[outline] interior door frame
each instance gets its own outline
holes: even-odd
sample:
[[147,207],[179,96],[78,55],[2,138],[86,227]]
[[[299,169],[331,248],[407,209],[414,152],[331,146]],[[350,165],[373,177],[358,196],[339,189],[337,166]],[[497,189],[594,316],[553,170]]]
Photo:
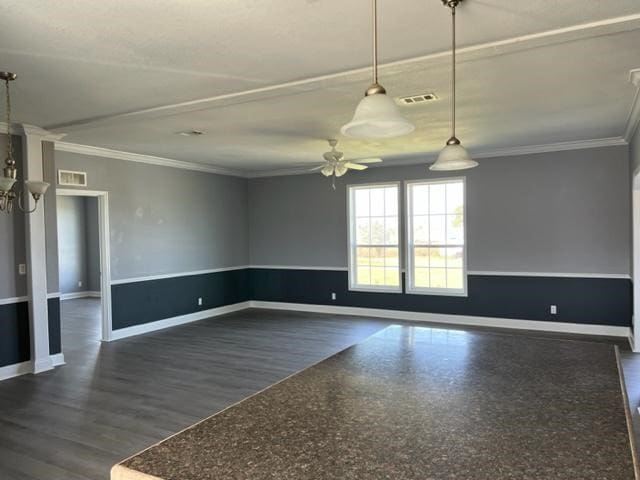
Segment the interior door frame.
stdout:
[[112,312],[111,289],[111,276],[110,267],[111,263],[110,252],[109,202],[108,201],[108,192],[104,191],[85,190],[75,189],[56,189],[56,196],[93,197],[98,199],[98,205],[99,241],[100,246],[101,296],[102,328],[101,341],[108,342],[112,340]]
[[633,171],[631,192],[632,198],[632,207],[631,211],[632,217],[632,265],[633,305],[632,328],[630,341],[633,352],[640,352],[640,168]]

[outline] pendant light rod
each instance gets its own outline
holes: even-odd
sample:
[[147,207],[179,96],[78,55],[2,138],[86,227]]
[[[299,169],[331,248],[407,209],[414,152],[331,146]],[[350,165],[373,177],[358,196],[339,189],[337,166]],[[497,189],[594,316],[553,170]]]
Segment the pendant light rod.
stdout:
[[373,19],[372,17],[373,26],[372,30],[373,32],[373,83],[374,85],[378,83],[378,40],[377,9],[377,0],[372,0],[372,5]]
[[456,42],[456,8],[462,0],[442,0],[443,4],[451,9],[452,39],[452,67],[451,86],[452,90],[451,111],[451,126],[452,134],[447,144],[458,144],[460,143],[456,136]]

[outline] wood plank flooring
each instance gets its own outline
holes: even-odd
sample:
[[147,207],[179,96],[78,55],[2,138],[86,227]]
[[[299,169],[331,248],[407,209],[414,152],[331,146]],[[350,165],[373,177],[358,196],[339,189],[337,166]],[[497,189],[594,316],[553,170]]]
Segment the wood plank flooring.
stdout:
[[394,322],[381,320],[302,313],[250,310],[107,344],[99,342],[99,301],[93,298],[62,302],[63,348],[67,365],[37,376],[27,375],[0,383],[0,480],[106,480],[110,467],[126,457],[260,390],[369,336]]

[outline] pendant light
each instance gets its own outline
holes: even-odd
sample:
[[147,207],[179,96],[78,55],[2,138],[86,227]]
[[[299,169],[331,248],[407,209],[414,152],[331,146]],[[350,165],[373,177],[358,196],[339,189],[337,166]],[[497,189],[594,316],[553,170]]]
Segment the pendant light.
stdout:
[[358,105],[352,120],[341,128],[342,135],[357,138],[387,138],[405,135],[412,132],[415,128],[413,124],[401,115],[398,107],[393,99],[387,96],[385,88],[378,83],[377,21],[377,0],[372,0],[373,20],[373,83],[367,90],[364,97]]
[[446,146],[442,149],[436,161],[429,168],[434,171],[448,171],[468,169],[478,166],[478,162],[474,161],[469,155],[466,149],[462,146],[460,141],[456,136],[456,20],[456,8],[462,0],[442,0],[443,4],[451,9],[452,19],[452,101],[451,105],[452,127],[452,137],[446,142]]
[[17,173],[16,162],[13,156],[12,139],[11,106],[9,84],[17,78],[16,74],[8,72],[0,72],[0,80],[5,83],[6,120],[7,134],[7,151],[5,159],[5,166],[0,177],[0,211],[4,211],[11,214],[14,209],[15,199],[18,198],[17,204],[21,211],[28,213],[34,212],[40,199],[49,187],[49,183],[38,181],[25,181],[25,185],[36,202],[32,210],[26,210],[22,204],[22,192],[17,193],[14,188],[17,180]]

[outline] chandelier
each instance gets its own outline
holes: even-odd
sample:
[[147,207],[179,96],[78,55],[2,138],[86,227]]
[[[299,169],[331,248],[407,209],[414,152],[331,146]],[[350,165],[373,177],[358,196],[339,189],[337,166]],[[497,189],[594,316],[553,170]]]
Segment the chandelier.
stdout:
[[31,210],[25,209],[22,203],[22,192],[16,192],[14,188],[17,180],[17,173],[16,162],[13,156],[11,112],[10,91],[10,82],[17,78],[16,74],[8,72],[0,72],[0,80],[5,82],[6,117],[7,139],[7,145],[5,163],[2,176],[0,176],[0,211],[4,211],[10,214],[14,209],[16,196],[18,199],[17,205],[23,212],[30,213],[34,212],[41,197],[49,187],[49,183],[38,181],[25,181],[25,185],[35,201],[35,205]]

